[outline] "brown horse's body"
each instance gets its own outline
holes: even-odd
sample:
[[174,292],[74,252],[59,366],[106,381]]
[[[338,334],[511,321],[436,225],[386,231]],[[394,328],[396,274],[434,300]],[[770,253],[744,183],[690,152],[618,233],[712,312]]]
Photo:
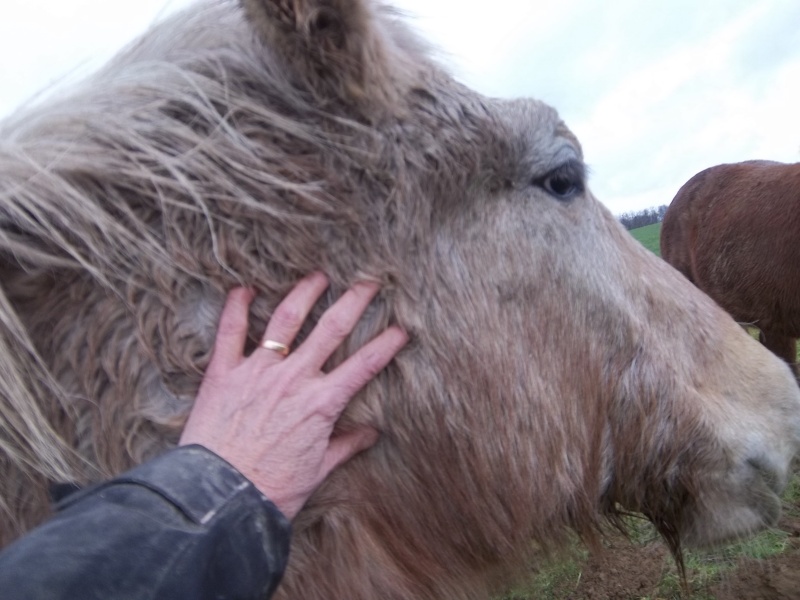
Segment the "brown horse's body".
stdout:
[[0,532],[6,542],[43,519],[49,510],[46,489],[52,480],[87,482],[119,472],[175,445],[202,376],[226,289],[241,283],[259,290],[253,310],[253,343],[279,300],[303,274],[322,268],[333,284],[319,311],[352,282],[365,277],[382,282],[382,291],[333,363],[339,362],[392,321],[411,335],[410,345],[353,401],[338,427],[369,422],[383,433],[377,445],[335,472],[295,520],[290,564],[278,594],[284,600],[484,599],[528,570],[534,549],[556,550],[575,532],[588,541],[622,508],[646,513],[672,544],[714,545],[775,522],[790,463],[800,444],[800,393],[786,366],[744,333],[729,316],[677,272],[637,244],[588,190],[580,145],[552,108],[536,101],[488,99],[460,85],[438,66],[396,14],[366,0],[246,0],[205,2],[157,27],[83,86],[39,106],[28,107],[0,126]]
[[661,252],[663,257],[741,323],[755,325],[761,330],[765,346],[790,364],[796,361],[796,338],[800,337],[800,163],[788,164],[764,161],[750,161],[736,164],[723,164],[704,170],[693,177],[680,189],[665,215],[661,235]]

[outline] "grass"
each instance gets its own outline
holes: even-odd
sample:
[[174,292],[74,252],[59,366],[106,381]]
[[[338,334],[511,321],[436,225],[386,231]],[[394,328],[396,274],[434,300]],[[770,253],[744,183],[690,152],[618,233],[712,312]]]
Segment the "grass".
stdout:
[[785,513],[790,516],[800,518],[800,473],[798,473],[790,480],[783,494],[783,508]]
[[[790,534],[779,530],[769,530],[749,540],[740,542],[711,552],[685,552],[685,558],[690,596],[684,595],[677,569],[671,557],[665,558],[664,573],[652,596],[642,597],[642,600],[715,600],[708,590],[727,572],[735,568],[742,558],[764,559],[780,554],[786,550]],[[576,589],[580,581],[583,566],[588,558],[588,552],[581,553],[555,564],[533,576],[528,583],[503,596],[500,600],[558,600]],[[646,538],[652,539],[654,532]],[[637,565],[630,565],[634,570]]]
[[660,241],[661,223],[657,223],[634,229],[628,232],[648,249],[658,256],[660,256]]
[[676,569],[672,564],[658,585],[658,597],[667,600],[714,600],[707,589],[719,580],[725,573],[736,568],[741,560],[747,558],[761,560],[782,554],[788,548],[789,534],[781,530],[774,529],[763,532],[755,537],[711,551],[701,552],[685,551],[688,584],[691,595],[688,599],[683,595]]
[[[685,551],[684,555],[690,595],[686,596],[682,589],[677,569],[671,557],[665,558],[663,574],[652,595],[642,597],[637,600],[715,600],[709,591],[710,587],[719,581],[724,574],[736,568],[742,559],[764,559],[781,554],[789,548],[790,533],[776,529],[771,529],[751,538],[710,551],[699,552]],[[529,582],[496,600],[558,600],[575,591],[580,581],[582,571],[589,557],[588,552],[576,543],[565,559],[533,575]],[[638,546],[645,546],[658,539],[654,527],[642,519],[631,518],[628,523],[631,542]],[[784,494],[784,513],[800,517],[800,473],[797,473],[790,482]]]
[[588,551],[576,545],[573,549],[573,556],[566,557],[534,575],[528,583],[511,591],[497,600],[556,600],[563,597],[577,587],[580,581],[583,566],[588,558]]

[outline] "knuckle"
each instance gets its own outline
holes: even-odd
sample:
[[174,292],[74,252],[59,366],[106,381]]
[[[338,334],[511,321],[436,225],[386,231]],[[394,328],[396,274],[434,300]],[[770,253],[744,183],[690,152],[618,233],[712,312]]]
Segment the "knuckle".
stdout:
[[319,325],[325,334],[335,339],[343,339],[349,335],[352,330],[353,325],[350,321],[341,315],[326,313],[320,320]]
[[270,389],[271,393],[279,392],[283,395],[295,395],[300,394],[306,396],[316,396],[316,389],[314,383],[314,379],[303,365],[286,361],[276,366],[276,373],[273,379],[270,380]]
[[217,335],[225,337],[235,335],[237,335],[247,328],[248,323],[246,314],[229,312],[220,320],[217,331]]
[[362,364],[362,373],[365,380],[365,383],[375,377],[385,366],[384,356],[376,352],[368,351],[363,354],[361,362]]
[[278,327],[282,329],[294,330],[298,329],[302,326],[304,319],[304,315],[299,311],[292,307],[284,305],[279,305],[275,310],[271,318],[271,322]]
[[353,392],[346,387],[330,389],[327,394],[321,395],[317,402],[316,409],[318,413],[332,425],[339,417],[348,403],[347,401],[343,402],[341,398],[350,398]]

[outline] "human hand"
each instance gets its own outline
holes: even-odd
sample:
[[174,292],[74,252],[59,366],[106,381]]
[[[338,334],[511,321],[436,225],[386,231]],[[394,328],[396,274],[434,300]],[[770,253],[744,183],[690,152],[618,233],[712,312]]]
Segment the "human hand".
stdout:
[[[407,335],[397,327],[389,327],[328,374],[322,372],[323,365],[351,332],[379,288],[370,282],[355,285],[327,310],[304,343],[288,356],[260,346],[248,358],[243,355],[248,326],[248,310],[254,293],[243,288],[232,289],[223,309],[212,356],[193,408],[180,440],[180,445],[200,444],[227,460],[243,474],[291,520],[310,496],[332,470],[377,441],[378,433],[370,426],[332,437],[333,426],[352,397],[390,362],[407,341]],[[329,284],[322,273],[315,273],[300,281],[276,309],[267,326],[264,338],[290,346],[314,305]]]

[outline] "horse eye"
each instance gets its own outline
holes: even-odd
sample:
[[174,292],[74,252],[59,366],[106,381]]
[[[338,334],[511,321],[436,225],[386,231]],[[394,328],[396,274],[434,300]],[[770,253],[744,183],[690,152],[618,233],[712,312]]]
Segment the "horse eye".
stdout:
[[566,201],[570,200],[584,191],[584,168],[581,162],[575,161],[570,161],[554,170],[549,173],[534,183],[559,200]]
[[545,190],[557,197],[562,198],[570,197],[575,194],[577,187],[575,183],[565,176],[559,175],[554,175],[546,178],[543,183]]

